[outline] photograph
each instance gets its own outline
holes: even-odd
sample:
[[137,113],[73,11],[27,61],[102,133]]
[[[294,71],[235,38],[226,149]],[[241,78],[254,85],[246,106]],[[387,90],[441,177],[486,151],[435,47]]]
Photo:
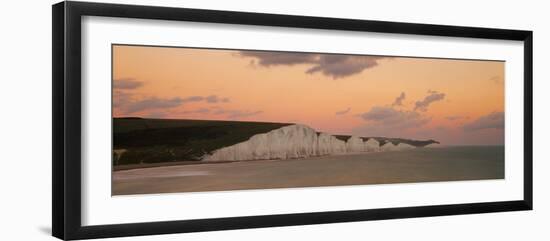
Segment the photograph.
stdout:
[[111,191],[113,196],[120,195],[322,187],[439,182],[505,179],[505,61],[496,59],[462,59],[364,54],[211,48],[179,46],[161,46],[112,44],[112,162]]

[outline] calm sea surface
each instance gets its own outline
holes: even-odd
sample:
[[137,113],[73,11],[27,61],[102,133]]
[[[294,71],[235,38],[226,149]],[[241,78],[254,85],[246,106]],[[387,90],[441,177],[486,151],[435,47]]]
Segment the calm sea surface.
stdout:
[[233,190],[304,187],[402,183],[472,180],[499,179],[504,179],[504,146],[456,146],[436,148],[420,148],[404,151],[354,154],[334,156],[313,157],[305,159],[256,161],[210,164],[187,165],[147,168],[119,171],[113,172],[113,195],[159,193]]

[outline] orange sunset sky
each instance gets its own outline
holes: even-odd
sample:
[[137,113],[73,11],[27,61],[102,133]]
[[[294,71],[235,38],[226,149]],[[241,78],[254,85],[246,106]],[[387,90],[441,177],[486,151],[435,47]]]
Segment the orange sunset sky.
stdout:
[[358,55],[227,50],[113,45],[113,117],[128,117],[256,121],[295,123],[305,124],[317,130],[334,134],[349,134],[363,136],[380,136],[439,140],[442,144],[457,145],[485,145],[504,144],[504,61],[461,60]]

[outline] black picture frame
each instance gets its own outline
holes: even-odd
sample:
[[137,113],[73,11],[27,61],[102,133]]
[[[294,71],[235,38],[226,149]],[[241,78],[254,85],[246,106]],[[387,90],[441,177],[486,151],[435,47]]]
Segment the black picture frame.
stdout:
[[[66,240],[191,232],[313,224],[389,219],[510,211],[532,210],[533,199],[532,184],[532,119],[533,115],[532,74],[533,35],[531,31],[451,26],[345,19],[239,12],[177,8],[80,2],[61,2],[52,6],[53,41],[52,46],[53,111],[52,190],[52,232],[55,237]],[[359,210],[348,210],[324,212],[220,218],[155,222],[138,222],[134,223],[92,226],[82,226],[81,221],[81,88],[81,20],[82,16],[95,16],[183,21],[305,28],[316,29],[362,31],[369,32],[474,38],[523,41],[524,47],[524,189],[523,200],[476,203]]]

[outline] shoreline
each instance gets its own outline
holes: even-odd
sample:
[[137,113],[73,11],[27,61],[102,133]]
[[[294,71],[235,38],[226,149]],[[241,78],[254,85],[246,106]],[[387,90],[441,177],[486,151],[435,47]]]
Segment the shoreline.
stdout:
[[[179,161],[159,163],[130,164],[127,165],[113,166],[112,171],[115,172],[130,170],[152,168],[163,167],[176,166],[199,165],[206,165],[210,164],[215,165],[215,164],[238,163],[247,162],[274,161],[289,161],[302,160],[310,158],[320,157],[341,156],[349,156],[366,154],[381,153],[381,151],[377,152],[353,152],[333,154],[329,155],[325,155],[311,156],[298,158],[278,159],[262,159],[248,160],[230,161],[232,160],[224,161]],[[392,152],[409,151],[409,150],[401,150],[397,151]],[[412,150],[416,149],[411,149]]]
[[426,148],[441,148],[464,147],[482,147],[501,146],[505,145],[443,145],[445,146],[423,147],[418,147],[414,149],[404,150],[389,151],[367,152],[355,152],[339,153],[327,155],[323,155],[304,157],[300,158],[278,159],[265,159],[245,160],[233,161],[229,160],[225,161],[177,161],[171,162],[153,163],[131,164],[115,166],[112,166],[112,172],[117,172],[121,171],[130,170],[150,168],[163,167],[176,166],[199,165],[215,164],[234,163],[247,162],[270,161],[285,161],[300,160],[304,159],[317,157],[336,156],[354,155],[375,153],[388,152],[399,152],[415,150],[420,150]]

